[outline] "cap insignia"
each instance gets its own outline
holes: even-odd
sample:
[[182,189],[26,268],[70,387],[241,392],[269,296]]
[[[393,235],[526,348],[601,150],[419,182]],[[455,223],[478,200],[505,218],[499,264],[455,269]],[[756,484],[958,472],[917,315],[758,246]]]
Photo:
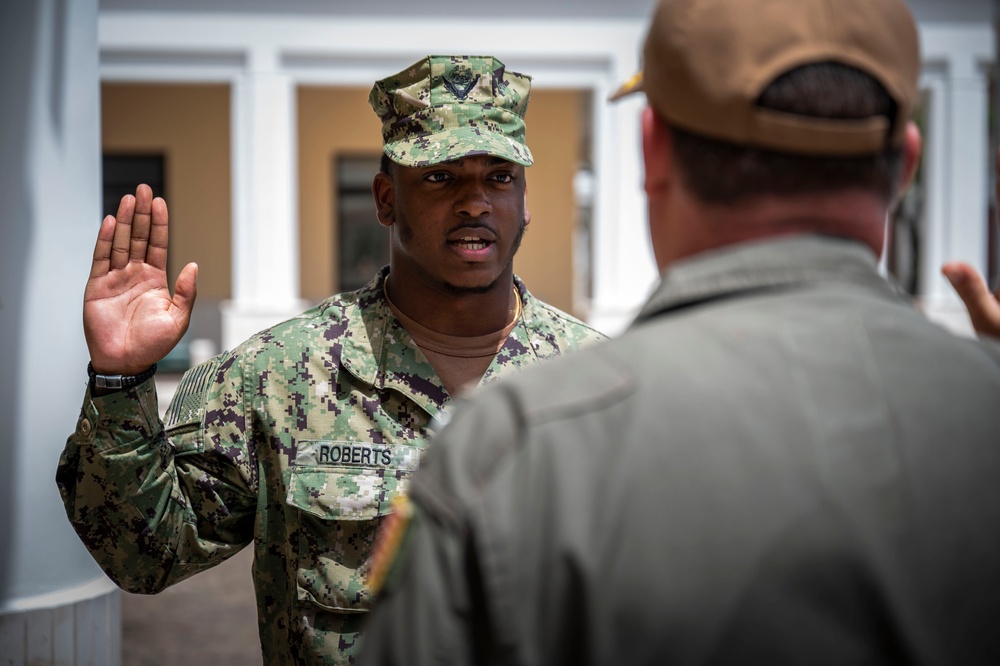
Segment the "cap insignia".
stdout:
[[443,76],[443,81],[447,89],[457,98],[461,100],[465,100],[474,86],[479,82],[480,75],[473,76],[472,70],[464,67],[457,67],[449,73]]

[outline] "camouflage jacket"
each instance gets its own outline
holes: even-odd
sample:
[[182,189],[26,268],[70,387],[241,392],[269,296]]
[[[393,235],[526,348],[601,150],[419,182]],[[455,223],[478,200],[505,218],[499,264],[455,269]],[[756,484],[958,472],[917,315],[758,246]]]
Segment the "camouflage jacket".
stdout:
[[[384,268],[365,288],[330,298],[302,315],[259,333],[240,346],[186,372],[161,424],[153,381],[99,398],[87,393],[75,433],[68,437],[56,478],[70,522],[101,567],[123,590],[151,594],[224,560],[252,541],[255,549],[254,574],[262,648],[266,664],[351,664],[372,597],[366,581],[376,529],[420,462],[431,422],[451,401],[435,371],[389,309],[383,295]],[[484,383],[602,337],[597,331],[536,299],[516,280],[523,301],[522,318],[482,378]]]

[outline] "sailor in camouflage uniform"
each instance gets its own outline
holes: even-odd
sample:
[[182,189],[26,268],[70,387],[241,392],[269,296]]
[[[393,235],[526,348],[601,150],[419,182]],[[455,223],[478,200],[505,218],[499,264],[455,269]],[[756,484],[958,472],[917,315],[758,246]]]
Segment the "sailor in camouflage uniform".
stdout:
[[90,381],[77,426],[61,457],[57,480],[69,518],[84,544],[111,578],[126,591],[151,594],[225,560],[252,542],[262,650],[266,664],[352,664],[372,597],[366,580],[376,531],[420,462],[433,420],[444,415],[454,394],[601,338],[595,330],[535,298],[513,274],[512,260],[528,220],[523,169],[533,161],[523,137],[530,78],[508,71],[496,58],[434,56],[374,85],[369,101],[383,120],[384,151],[389,160],[373,184],[380,221],[391,233],[391,262],[359,291],[336,295],[298,317],[271,328],[186,373],[162,423],[158,417],[153,371],[186,329],[194,296],[195,267],[189,264],[179,276],[173,299],[165,286],[167,207],[143,185],[102,223],[85,298],[85,327],[92,360]]

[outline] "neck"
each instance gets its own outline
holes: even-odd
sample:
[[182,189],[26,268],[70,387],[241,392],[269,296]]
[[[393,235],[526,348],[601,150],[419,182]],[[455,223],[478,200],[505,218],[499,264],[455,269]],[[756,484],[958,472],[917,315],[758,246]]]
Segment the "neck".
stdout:
[[385,284],[386,294],[396,308],[426,328],[439,333],[455,336],[481,336],[503,329],[516,316],[519,301],[514,289],[512,273],[503,275],[487,290],[480,292],[454,290],[442,285],[429,286],[420,284],[413,280],[393,279],[391,269]]
[[661,270],[674,260],[735,243],[796,234],[817,234],[835,236],[855,240],[869,247],[877,258],[882,254],[887,206],[879,197],[859,189],[841,192],[804,195],[795,197],[764,195],[731,206],[707,205],[686,196],[674,198],[669,208],[657,210],[651,203],[650,219],[667,228],[659,232],[663,239],[656,253]]

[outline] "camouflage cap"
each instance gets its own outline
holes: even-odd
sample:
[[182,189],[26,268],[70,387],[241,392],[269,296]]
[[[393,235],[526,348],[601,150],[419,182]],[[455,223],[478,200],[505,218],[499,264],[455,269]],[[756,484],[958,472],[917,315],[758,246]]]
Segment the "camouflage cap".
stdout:
[[369,95],[369,103],[383,122],[382,131],[385,155],[403,166],[427,166],[472,155],[492,155],[529,167],[534,160],[525,142],[525,125],[523,119],[529,101],[530,77],[507,70],[502,62],[491,56],[432,56],[426,57],[399,73],[376,82]]

